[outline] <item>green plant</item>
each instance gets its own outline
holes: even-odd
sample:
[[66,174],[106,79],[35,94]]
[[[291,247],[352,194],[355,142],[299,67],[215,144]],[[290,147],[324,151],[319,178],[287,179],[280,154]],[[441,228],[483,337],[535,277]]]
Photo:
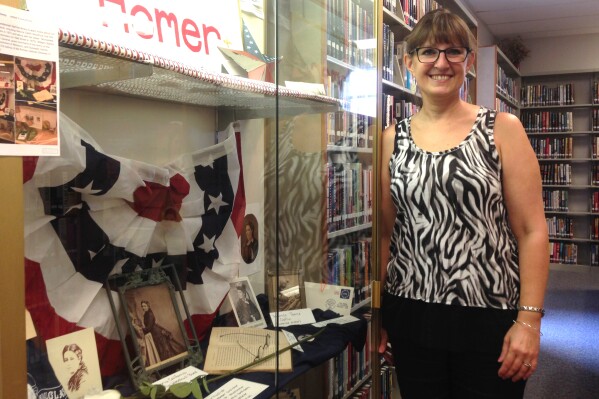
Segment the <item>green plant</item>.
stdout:
[[523,41],[522,37],[518,35],[514,37],[501,39],[497,44],[500,49],[513,64],[518,67],[520,63],[523,59],[527,57],[530,51]]

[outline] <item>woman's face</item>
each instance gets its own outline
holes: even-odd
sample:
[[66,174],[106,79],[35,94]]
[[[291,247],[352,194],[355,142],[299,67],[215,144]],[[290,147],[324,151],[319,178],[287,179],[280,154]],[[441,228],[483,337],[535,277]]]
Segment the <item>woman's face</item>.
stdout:
[[69,373],[69,375],[71,375],[75,374],[75,373],[79,367],[79,359],[76,353],[72,351],[66,351],[63,356],[63,360],[65,367]]
[[253,236],[251,227],[248,225],[245,226],[245,231],[246,239],[249,241],[253,239]]
[[144,312],[148,310],[149,308],[148,304],[144,302],[145,303],[141,303],[141,307]]
[[[424,63],[420,62],[415,54],[406,56],[406,64],[417,80],[418,86],[423,94],[438,96],[455,96],[459,91],[464,81],[466,72],[471,65],[474,59],[473,55],[469,54],[464,62],[449,62],[446,57],[445,53],[440,53],[438,59],[433,63]],[[428,42],[418,47],[430,47],[442,50],[453,47],[461,47],[461,45],[446,43],[433,43]]]

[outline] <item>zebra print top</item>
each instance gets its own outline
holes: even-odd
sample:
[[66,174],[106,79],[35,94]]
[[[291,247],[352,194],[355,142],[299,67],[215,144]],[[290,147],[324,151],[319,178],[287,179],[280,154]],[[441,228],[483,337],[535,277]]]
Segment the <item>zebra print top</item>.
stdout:
[[517,242],[510,228],[502,195],[501,162],[495,145],[493,131],[496,115],[495,111],[481,107],[469,135],[456,147],[440,152],[428,152],[416,147],[410,133],[410,117],[396,124],[395,148],[389,164],[391,176],[391,195],[398,211],[392,233],[386,287],[388,293],[402,297],[434,303],[501,309],[515,309],[519,299],[519,275]]

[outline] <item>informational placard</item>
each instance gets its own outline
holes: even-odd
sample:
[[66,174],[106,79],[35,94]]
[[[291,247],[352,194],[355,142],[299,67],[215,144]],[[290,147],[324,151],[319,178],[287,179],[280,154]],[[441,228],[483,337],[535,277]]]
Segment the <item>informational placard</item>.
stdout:
[[0,155],[11,155],[60,156],[59,115],[59,86],[57,26],[47,19],[33,13],[6,6],[0,6]]
[[59,29],[74,34],[83,41],[86,36],[96,40],[149,54],[153,56],[184,63],[191,67],[217,72],[221,72],[221,66],[224,59],[219,47],[242,50],[241,18],[238,0],[178,0],[174,1],[150,0],[26,0],[29,10],[50,20],[59,21]]
[[225,384],[207,397],[205,399],[253,399],[268,387],[267,385],[257,383],[236,378],[234,378]]
[[276,326],[278,320],[278,327],[285,327],[293,325],[311,324],[316,322],[312,310],[307,308],[305,309],[298,309],[286,311],[282,311],[278,313],[278,318],[276,312],[270,312],[271,319]]

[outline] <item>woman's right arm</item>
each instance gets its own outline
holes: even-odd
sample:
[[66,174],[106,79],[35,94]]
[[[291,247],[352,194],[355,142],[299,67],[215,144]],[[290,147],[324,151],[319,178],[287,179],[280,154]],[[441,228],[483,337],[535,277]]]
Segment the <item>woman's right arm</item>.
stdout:
[[379,213],[380,213],[380,237],[379,241],[380,267],[380,280],[383,285],[385,281],[387,270],[387,265],[389,261],[389,250],[390,240],[396,216],[396,209],[392,200],[390,188],[391,180],[389,165],[394,148],[395,138],[395,125],[390,125],[383,133],[381,164],[381,178],[380,185],[381,197]]
[[[389,165],[394,148],[395,136],[395,125],[391,125],[383,132],[381,154],[380,202],[379,217],[380,222],[379,247],[379,261],[381,290],[385,283],[390,253],[389,249],[391,236],[396,216],[396,209],[392,200],[390,188],[391,180]],[[378,350],[379,353],[385,353],[387,346],[387,332],[381,325],[381,332]]]

